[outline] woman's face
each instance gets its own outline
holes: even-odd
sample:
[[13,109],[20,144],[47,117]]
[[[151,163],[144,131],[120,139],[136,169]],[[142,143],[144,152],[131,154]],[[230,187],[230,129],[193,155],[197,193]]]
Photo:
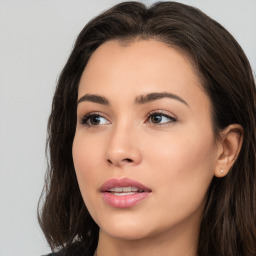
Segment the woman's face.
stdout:
[[91,215],[100,228],[102,232],[113,237],[125,239],[140,239],[160,234],[167,233],[197,232],[204,206],[207,190],[214,175],[218,146],[213,135],[209,99],[201,88],[199,79],[190,62],[182,53],[160,42],[152,40],[141,40],[125,45],[117,41],[109,41],[100,46],[92,55],[82,75],[78,93],[77,124],[73,147],[73,160],[80,189],[85,203]]

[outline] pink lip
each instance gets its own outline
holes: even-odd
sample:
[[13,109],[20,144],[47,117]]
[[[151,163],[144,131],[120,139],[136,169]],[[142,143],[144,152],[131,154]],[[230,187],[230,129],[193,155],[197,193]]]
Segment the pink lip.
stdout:
[[[153,191],[140,183],[134,180],[127,178],[123,178],[121,179],[111,179],[105,182],[100,188],[100,192],[102,193],[104,202],[113,207],[120,208],[128,208],[133,206],[145,199],[145,198]],[[111,188],[115,188],[113,187],[135,187],[144,192],[137,192],[133,194],[125,195],[115,195],[107,191]]]

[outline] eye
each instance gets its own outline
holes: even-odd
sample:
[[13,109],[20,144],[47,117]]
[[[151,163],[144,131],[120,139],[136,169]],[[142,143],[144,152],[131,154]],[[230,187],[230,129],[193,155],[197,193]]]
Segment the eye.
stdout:
[[177,118],[174,117],[169,114],[166,114],[168,113],[158,111],[158,112],[149,113],[147,120],[147,122],[154,124],[164,125],[165,124],[173,123],[177,121]]
[[80,123],[89,127],[92,126],[96,126],[108,124],[110,123],[106,118],[101,115],[97,113],[90,113],[86,115],[81,119]]

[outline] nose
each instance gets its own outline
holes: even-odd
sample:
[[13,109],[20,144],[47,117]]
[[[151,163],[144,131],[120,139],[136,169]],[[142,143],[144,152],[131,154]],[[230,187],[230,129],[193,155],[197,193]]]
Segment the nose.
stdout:
[[130,166],[134,166],[138,165],[141,161],[142,160],[142,156],[137,143],[138,139],[135,131],[130,131],[132,130],[127,127],[116,127],[112,132],[106,152],[106,159],[108,163],[108,164],[119,167]]

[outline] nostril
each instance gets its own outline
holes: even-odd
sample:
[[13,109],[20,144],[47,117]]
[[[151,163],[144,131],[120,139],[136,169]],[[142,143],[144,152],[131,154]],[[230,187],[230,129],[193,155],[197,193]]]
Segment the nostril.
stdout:
[[[130,163],[134,161],[133,160],[129,158],[124,158],[126,159],[121,160],[121,162],[126,162]],[[109,164],[113,164],[113,162],[109,159],[107,159],[107,161]]]
[[134,161],[128,158],[124,158],[126,159],[123,159],[123,161],[132,162]]
[[135,161],[131,158],[110,158],[110,157],[106,159],[108,164],[111,165],[120,165],[120,166],[124,164],[134,163]]

